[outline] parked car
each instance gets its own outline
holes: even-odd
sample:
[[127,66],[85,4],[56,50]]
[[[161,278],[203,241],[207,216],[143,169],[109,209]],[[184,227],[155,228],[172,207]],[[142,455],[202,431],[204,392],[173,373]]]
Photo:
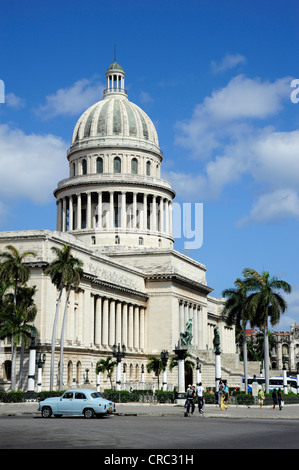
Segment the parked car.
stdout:
[[89,389],[72,389],[64,392],[63,396],[47,398],[39,403],[38,411],[40,411],[43,418],[50,418],[52,414],[56,417],[60,417],[64,415],[82,415],[86,418],[92,418],[96,416],[102,416],[115,413],[115,403],[102,398],[100,394],[97,391]]

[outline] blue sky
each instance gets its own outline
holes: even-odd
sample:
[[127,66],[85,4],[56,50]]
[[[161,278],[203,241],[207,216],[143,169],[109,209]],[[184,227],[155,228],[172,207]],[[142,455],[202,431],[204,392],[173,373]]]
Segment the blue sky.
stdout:
[[[5,83],[5,103],[0,103],[0,230],[55,229],[56,208],[53,194],[57,181],[68,176],[66,156],[75,123],[84,110],[102,97],[106,70],[114,59],[114,44],[117,49],[117,60],[124,68],[129,99],[143,108],[155,124],[164,156],[163,177],[171,182],[177,194],[176,201],[182,203],[203,203],[203,244],[199,249],[186,251],[188,255],[206,265],[208,283],[214,290],[213,295],[218,296],[240,276],[244,267],[251,267],[260,272],[266,270],[292,284],[292,294],[286,297],[289,307],[276,329],[288,330],[291,323],[299,320],[298,227],[299,213],[299,103],[291,98],[293,80],[299,79],[298,52],[298,2],[268,1],[155,1],[132,0],[108,2],[100,0],[24,1],[12,0],[1,5],[0,24],[0,79]],[[175,246],[184,253],[183,239],[178,239]]]

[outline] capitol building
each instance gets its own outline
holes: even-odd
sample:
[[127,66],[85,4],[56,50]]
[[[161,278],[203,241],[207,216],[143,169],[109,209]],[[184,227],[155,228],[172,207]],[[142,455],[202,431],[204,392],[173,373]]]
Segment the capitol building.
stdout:
[[[66,156],[69,166],[69,175],[58,183],[54,191],[57,209],[56,231],[36,230],[0,232],[0,252],[8,245],[13,245],[21,252],[31,250],[36,251],[37,257],[27,258],[31,271],[30,284],[36,286],[35,302],[38,310],[35,322],[38,333],[36,340],[37,352],[46,355],[42,376],[42,390],[49,390],[51,344],[53,324],[58,291],[44,271],[56,256],[50,248],[70,245],[73,256],[82,261],[84,273],[78,289],[71,291],[68,305],[66,330],[64,340],[63,387],[84,386],[87,380],[94,389],[100,379],[100,389],[110,388],[110,382],[105,374],[98,378],[94,369],[98,360],[112,355],[114,345],[126,345],[126,354],[122,361],[121,388],[149,388],[157,384],[156,376],[145,369],[150,355],[159,356],[165,350],[172,356],[188,320],[192,318],[192,343],[188,353],[200,364],[203,386],[215,386],[215,354],[213,350],[214,327],[218,326],[221,342],[222,378],[227,378],[231,385],[239,383],[244,369],[236,353],[234,327],[228,327],[222,315],[223,300],[212,297],[213,290],[206,282],[206,266],[174,249],[173,224],[173,204],[175,192],[170,183],[161,178],[162,153],[154,124],[141,108],[129,101],[125,86],[125,71],[115,60],[106,71],[106,87],[102,99],[87,109],[79,119],[74,128],[71,144]],[[9,390],[8,366],[10,359],[10,344],[4,343],[0,350],[0,387]],[[64,305],[62,298],[56,345],[54,387],[58,388],[60,362],[60,334]],[[178,385],[177,368],[167,371],[167,388],[171,390]],[[196,383],[195,368],[187,383]],[[28,373],[28,350],[25,356],[25,374]]]

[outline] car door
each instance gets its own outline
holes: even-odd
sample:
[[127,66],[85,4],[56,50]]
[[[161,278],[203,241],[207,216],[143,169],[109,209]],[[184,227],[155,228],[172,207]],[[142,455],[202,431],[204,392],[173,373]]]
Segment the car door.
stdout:
[[83,409],[85,408],[88,400],[86,395],[82,392],[75,392],[73,403],[73,414],[82,414]]
[[62,414],[72,414],[73,412],[73,392],[65,392],[60,399],[58,405],[58,409],[57,411]]

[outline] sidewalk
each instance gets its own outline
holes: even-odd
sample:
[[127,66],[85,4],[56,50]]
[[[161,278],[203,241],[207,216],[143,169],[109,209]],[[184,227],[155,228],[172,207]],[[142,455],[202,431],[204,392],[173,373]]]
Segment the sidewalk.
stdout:
[[[204,414],[199,415],[197,407],[193,415],[190,415],[188,419],[223,418],[260,419],[299,419],[299,405],[287,405],[280,411],[279,409],[273,410],[271,406],[264,406],[261,411],[258,405],[250,406],[229,406],[228,410],[222,411],[215,405],[206,405],[204,409]],[[125,403],[127,404],[116,403],[116,416],[174,416],[180,418],[184,418],[185,408],[171,404],[147,404]],[[24,403],[18,403],[14,404],[0,403],[0,416],[18,416],[23,415],[40,416],[40,412],[37,411],[38,406],[38,402],[28,402]]]

